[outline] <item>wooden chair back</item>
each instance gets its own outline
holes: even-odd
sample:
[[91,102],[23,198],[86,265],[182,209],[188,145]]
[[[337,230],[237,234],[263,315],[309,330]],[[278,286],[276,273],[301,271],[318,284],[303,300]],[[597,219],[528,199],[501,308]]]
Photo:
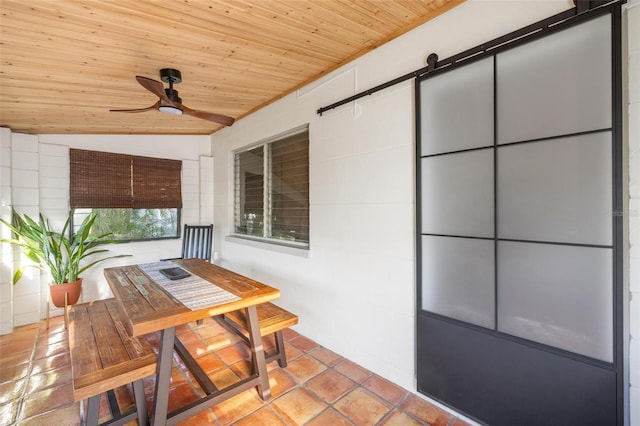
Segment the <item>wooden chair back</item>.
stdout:
[[185,224],[183,232],[182,253],[181,257],[185,259],[192,258],[198,258],[211,262],[212,243],[213,225],[189,225]]

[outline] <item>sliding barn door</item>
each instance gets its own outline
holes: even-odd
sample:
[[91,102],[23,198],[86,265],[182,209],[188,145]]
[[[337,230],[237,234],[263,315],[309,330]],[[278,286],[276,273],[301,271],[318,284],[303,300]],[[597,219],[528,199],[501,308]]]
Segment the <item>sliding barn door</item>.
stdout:
[[619,8],[563,24],[542,36],[526,39],[454,66],[432,72],[416,80],[417,110],[418,334],[418,390],[484,423],[495,425],[613,425],[622,423],[622,384],[621,175],[621,153],[619,105]]

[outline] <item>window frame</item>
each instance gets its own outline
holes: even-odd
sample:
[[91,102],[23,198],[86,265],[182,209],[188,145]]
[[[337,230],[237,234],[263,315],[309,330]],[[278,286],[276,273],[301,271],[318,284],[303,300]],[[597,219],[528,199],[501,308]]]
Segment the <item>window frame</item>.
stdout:
[[[309,252],[311,243],[310,230],[310,205],[309,186],[310,176],[309,147],[310,143],[309,126],[306,124],[264,139],[236,150],[232,151],[230,160],[232,173],[230,198],[232,227],[228,240],[246,242],[251,246],[273,248],[284,253]],[[273,237],[273,187],[270,176],[272,170],[271,157],[273,144],[277,143],[286,139],[301,134],[306,134],[307,176],[307,202],[306,206],[307,220],[307,241],[290,241]],[[262,236],[246,234],[238,232],[239,218],[241,212],[239,208],[239,188],[240,170],[237,166],[237,155],[256,149],[262,146],[263,158],[262,201],[263,215]]]

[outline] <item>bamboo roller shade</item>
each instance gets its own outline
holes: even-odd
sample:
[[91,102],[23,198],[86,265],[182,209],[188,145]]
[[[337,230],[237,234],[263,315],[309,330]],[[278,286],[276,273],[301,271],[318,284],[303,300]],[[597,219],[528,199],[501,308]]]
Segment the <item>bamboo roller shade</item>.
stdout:
[[70,208],[182,208],[181,187],[181,161],[94,151],[70,149]]

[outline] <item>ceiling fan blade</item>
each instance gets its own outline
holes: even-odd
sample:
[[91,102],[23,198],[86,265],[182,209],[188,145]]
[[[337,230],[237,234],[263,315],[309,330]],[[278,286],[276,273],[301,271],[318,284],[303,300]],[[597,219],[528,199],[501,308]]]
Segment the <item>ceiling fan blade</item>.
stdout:
[[143,112],[157,109],[158,106],[160,102],[160,100],[153,105],[149,107],[145,108],[133,109],[114,109],[108,110],[111,112],[117,112],[136,113]]
[[184,114],[190,115],[194,117],[210,121],[221,124],[226,126],[230,126],[234,123],[235,119],[234,118],[219,114],[196,110],[191,109],[180,103],[174,102],[174,104],[182,110]]
[[146,89],[153,93],[161,99],[167,103],[172,104],[171,100],[168,97],[165,91],[163,84],[159,81],[148,78],[141,76],[136,76],[136,79],[140,85],[142,85]]

